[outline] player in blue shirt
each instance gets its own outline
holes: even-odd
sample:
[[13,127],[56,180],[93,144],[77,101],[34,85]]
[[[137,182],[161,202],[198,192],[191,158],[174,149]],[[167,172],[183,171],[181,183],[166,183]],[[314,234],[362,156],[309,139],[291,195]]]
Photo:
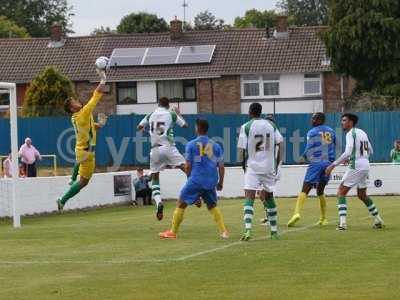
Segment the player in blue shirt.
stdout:
[[307,143],[305,151],[303,155],[304,159],[309,162],[309,165],[304,180],[302,191],[299,195],[296,204],[294,214],[288,223],[289,228],[293,226],[300,220],[300,214],[308,195],[312,188],[316,188],[317,194],[320,204],[320,218],[317,224],[322,226],[328,224],[326,217],[326,200],[324,194],[324,190],[329,180],[329,176],[326,176],[325,171],[328,166],[335,160],[336,136],[334,130],[328,126],[324,125],[325,121],[325,115],[320,112],[313,114],[311,121],[313,127],[307,134]]
[[187,144],[185,153],[186,159],[185,168],[188,179],[181,191],[179,200],[177,202],[177,206],[174,212],[171,229],[159,234],[159,237],[163,239],[175,239],[180,225],[183,220],[185,208],[189,205],[193,205],[201,198],[206,204],[208,209],[213,216],[220,232],[222,238],[228,238],[228,233],[224,224],[223,217],[217,205],[217,190],[219,191],[223,189],[224,174],[223,151],[220,145],[209,139],[207,135],[209,125],[207,121],[200,119],[196,121],[196,130],[197,138],[191,141]]

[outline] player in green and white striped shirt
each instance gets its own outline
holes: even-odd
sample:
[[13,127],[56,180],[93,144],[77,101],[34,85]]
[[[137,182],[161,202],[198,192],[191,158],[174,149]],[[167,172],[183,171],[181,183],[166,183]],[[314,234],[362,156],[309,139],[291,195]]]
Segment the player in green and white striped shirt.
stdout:
[[152,182],[152,199],[156,202],[157,208],[156,216],[158,220],[163,220],[163,205],[160,190],[159,173],[168,166],[173,167],[177,167],[184,170],[185,159],[183,157],[175,146],[173,129],[177,124],[181,127],[188,127],[188,126],[177,108],[170,110],[169,98],[162,97],[164,98],[159,99],[159,107],[152,113],[146,116],[139,124],[137,128],[139,130],[144,130],[148,125],[150,129],[151,144],[150,161],[150,166]]
[[358,121],[358,117],[353,114],[347,113],[342,116],[341,122],[342,128],[347,131],[346,138],[346,145],[345,152],[325,170],[328,176],[336,166],[347,161],[349,162],[349,167],[344,176],[338,190],[338,205],[340,222],[337,228],[339,230],[347,230],[347,225],[346,221],[347,213],[347,205],[346,196],[353,187],[357,186],[357,194],[360,200],[364,202],[374,220],[373,228],[378,229],[384,228],[383,221],[375,205],[372,200],[367,194],[367,183],[369,175],[370,166],[369,161],[369,156],[373,154],[373,149],[366,133],[362,130],[355,127]]

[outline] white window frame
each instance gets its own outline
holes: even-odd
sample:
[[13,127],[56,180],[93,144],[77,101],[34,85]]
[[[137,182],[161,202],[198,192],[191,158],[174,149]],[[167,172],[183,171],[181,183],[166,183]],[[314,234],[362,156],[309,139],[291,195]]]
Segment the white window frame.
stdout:
[[[318,96],[322,94],[322,77],[320,73],[307,73],[303,74],[303,95],[306,96]],[[305,90],[305,83],[308,82],[317,82],[315,81],[319,81],[319,93],[306,93]],[[320,77],[316,78],[306,78],[306,75],[317,75]]]
[[[256,76],[259,78],[257,79],[253,79],[249,80],[243,79],[246,75],[242,75],[241,78],[241,98],[244,99],[270,99],[279,98],[281,93],[280,92],[281,83],[280,80],[280,74],[260,74],[262,75],[256,74],[247,74],[248,77],[249,76]],[[244,94],[245,89],[244,86],[248,83],[257,83],[259,84],[259,88],[260,94],[257,96],[245,96],[245,92]],[[279,90],[277,95],[264,95],[264,83],[278,83],[279,85]],[[264,80],[262,76],[272,76],[270,75],[279,77],[279,79]]]

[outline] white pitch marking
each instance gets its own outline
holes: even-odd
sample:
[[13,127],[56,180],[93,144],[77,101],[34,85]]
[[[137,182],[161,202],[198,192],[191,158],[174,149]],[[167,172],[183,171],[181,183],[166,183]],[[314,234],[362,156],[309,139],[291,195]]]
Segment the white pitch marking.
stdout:
[[[44,264],[42,265],[59,264],[84,264],[111,265],[135,263],[158,263],[179,262],[186,261],[193,258],[201,256],[207,254],[216,252],[232,247],[239,245],[243,245],[248,244],[247,242],[237,241],[226,245],[199,252],[184,256],[176,258],[152,259],[113,260],[107,261],[81,261],[63,260],[23,261],[0,261],[0,265],[37,265]],[[318,225],[312,224],[310,225],[280,232],[280,236],[286,234],[293,232],[304,231],[316,226]],[[267,237],[252,239],[252,241],[258,241],[267,239]]]
[[[215,252],[238,245],[246,244],[248,242],[238,241],[223,246],[203,251],[184,256],[181,257],[176,259],[178,261],[183,261],[196,257]],[[290,230],[286,230],[281,232],[280,235],[281,236],[288,233],[300,231],[303,231],[311,228],[317,226],[316,224],[313,224]],[[260,238],[252,239],[252,241],[258,241],[267,239],[267,237],[264,237]]]
[[[24,265],[47,264],[91,264],[108,265],[117,264],[140,263],[161,263],[174,262],[185,261],[196,257],[215,252],[223,250],[237,245],[246,244],[246,242],[238,241],[226,245],[199,252],[184,256],[176,258],[152,259],[143,259],[121,260],[99,261],[61,261],[4,261],[0,261],[0,265]],[[302,231],[318,226],[314,224],[309,225],[289,230],[282,231],[279,235],[282,235],[293,232]],[[252,241],[258,241],[268,239],[265,237],[260,238],[252,239]],[[366,220],[371,218],[371,216],[367,216],[365,217],[359,219],[361,220]]]

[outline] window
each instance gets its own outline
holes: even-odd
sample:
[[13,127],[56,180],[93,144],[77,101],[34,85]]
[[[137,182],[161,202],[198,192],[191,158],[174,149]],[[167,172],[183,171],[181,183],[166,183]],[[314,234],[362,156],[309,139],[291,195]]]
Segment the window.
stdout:
[[9,106],[10,100],[8,91],[4,91],[0,90],[0,108],[6,108],[4,107]]
[[117,104],[119,105],[136,104],[137,102],[137,83],[135,82],[118,82],[117,85]]
[[304,94],[307,95],[320,95],[321,93],[321,78],[320,74],[305,74],[304,77]]
[[268,97],[280,95],[280,75],[270,74],[266,75],[244,75],[242,78],[242,96],[245,98],[263,98],[266,96]]
[[173,101],[196,101],[196,80],[168,80],[164,81],[157,81],[157,93],[158,99],[165,97]]
[[279,95],[280,93],[280,76],[278,75],[264,75],[262,76],[264,88],[264,96],[272,96]]

